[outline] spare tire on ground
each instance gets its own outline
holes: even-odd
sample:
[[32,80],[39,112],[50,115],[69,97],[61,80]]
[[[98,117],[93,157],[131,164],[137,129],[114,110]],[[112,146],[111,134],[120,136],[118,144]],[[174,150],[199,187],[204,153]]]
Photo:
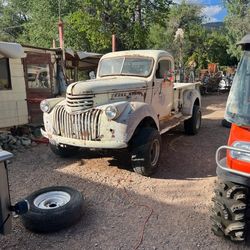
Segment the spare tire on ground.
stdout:
[[22,215],[21,219],[25,227],[29,230],[38,233],[46,233],[58,231],[62,229],[70,226],[78,222],[81,217],[83,213],[83,198],[81,193],[73,188],[61,186],[53,186],[51,187],[43,188],[33,193],[26,198],[29,204],[30,208],[28,212]]

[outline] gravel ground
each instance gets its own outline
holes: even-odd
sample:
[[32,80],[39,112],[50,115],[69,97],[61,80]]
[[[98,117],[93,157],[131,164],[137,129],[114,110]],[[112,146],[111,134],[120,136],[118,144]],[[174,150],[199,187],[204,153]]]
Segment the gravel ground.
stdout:
[[129,170],[129,163],[125,155],[120,154],[114,158],[109,153],[83,152],[73,159],[61,159],[52,154],[48,146],[44,145],[39,145],[16,155],[9,169],[11,196],[13,203],[23,198],[35,190],[52,185],[67,185],[79,190],[85,196],[85,214],[79,223],[72,227],[54,234],[35,234],[25,230],[18,218],[13,219],[13,232],[7,236],[0,236],[0,249],[136,249],[140,242],[144,227],[143,239],[138,249],[246,249],[245,245],[235,244],[213,235],[210,230],[210,223],[209,219],[214,182],[216,178],[215,171],[216,167],[214,158],[216,149],[227,142],[229,130],[221,126],[221,120],[225,109],[226,95],[216,95],[203,97],[203,123],[199,134],[195,136],[187,136],[183,134],[183,127],[181,126],[163,136],[163,150],[158,173],[150,178],[140,176]]

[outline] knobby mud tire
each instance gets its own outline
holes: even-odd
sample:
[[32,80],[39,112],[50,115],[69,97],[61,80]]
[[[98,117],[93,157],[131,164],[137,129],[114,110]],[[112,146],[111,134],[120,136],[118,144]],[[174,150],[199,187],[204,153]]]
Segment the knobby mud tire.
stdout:
[[218,178],[215,189],[215,195],[212,200],[213,202],[212,214],[211,218],[212,224],[212,230],[215,235],[220,236],[224,236],[235,242],[242,242],[247,239],[248,231],[248,225],[250,217],[249,204],[248,199],[249,193],[249,189],[242,185],[230,182],[224,182]]
[[[145,127],[147,128],[143,128],[137,133],[139,134],[135,135],[130,146],[131,150],[131,162],[133,170],[137,173],[144,176],[149,176],[156,172],[159,166],[159,163],[161,151],[161,137],[157,129],[149,127]],[[153,152],[155,147],[155,152],[151,153]]]

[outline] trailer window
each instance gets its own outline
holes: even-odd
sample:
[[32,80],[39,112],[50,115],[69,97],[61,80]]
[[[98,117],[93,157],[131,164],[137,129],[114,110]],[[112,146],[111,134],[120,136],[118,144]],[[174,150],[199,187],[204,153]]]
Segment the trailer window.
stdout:
[[44,89],[47,88],[51,88],[50,78],[49,69],[49,65],[47,64],[28,64],[27,67],[28,83],[28,87],[31,88],[40,88]]
[[8,90],[12,89],[11,82],[10,72],[9,63],[9,59],[7,58],[0,58],[0,90]]

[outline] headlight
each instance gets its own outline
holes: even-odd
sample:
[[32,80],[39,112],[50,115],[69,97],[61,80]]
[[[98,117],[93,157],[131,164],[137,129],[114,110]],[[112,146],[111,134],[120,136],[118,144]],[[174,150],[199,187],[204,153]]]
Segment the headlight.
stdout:
[[242,152],[233,150],[231,150],[231,157],[235,159],[247,162],[250,162],[250,147],[250,143],[246,142],[240,142],[238,141],[234,143],[233,144],[232,146],[236,148],[245,150],[249,151],[249,153]]
[[116,107],[112,105],[110,106],[109,106],[105,109],[105,113],[108,119],[111,120],[117,117],[118,113],[118,111]]
[[40,108],[43,112],[48,113],[49,112],[51,108],[47,100],[46,99],[42,101],[41,100],[40,107]]

